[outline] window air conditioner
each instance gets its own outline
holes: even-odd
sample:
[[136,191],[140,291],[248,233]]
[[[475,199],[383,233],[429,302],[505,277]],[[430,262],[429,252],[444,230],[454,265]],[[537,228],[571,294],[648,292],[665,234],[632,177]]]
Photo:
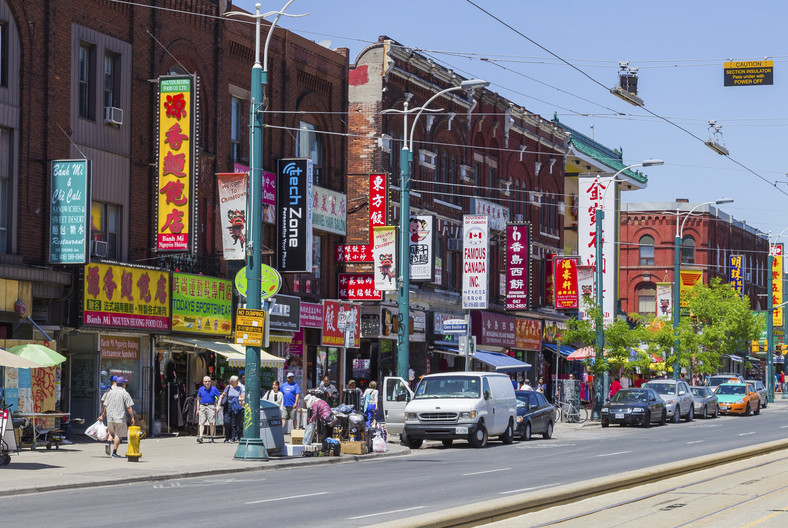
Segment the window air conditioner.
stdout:
[[449,238],[448,241],[448,245],[447,247],[448,251],[453,251],[457,252],[461,251],[462,247],[462,240],[459,238]]
[[91,243],[91,256],[102,258],[106,258],[108,253],[108,243],[104,241],[94,240]]
[[123,124],[123,111],[121,108],[113,107],[105,107],[105,123],[119,126]]

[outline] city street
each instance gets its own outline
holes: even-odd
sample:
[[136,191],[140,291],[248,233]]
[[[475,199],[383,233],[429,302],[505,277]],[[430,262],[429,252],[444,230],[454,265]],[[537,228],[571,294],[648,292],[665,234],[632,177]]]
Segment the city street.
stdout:
[[461,442],[452,448],[427,447],[414,451],[410,456],[374,459],[353,464],[330,464],[301,467],[218,475],[79,490],[43,493],[1,498],[0,505],[8,522],[24,522],[27,514],[44,500],[56,502],[60,507],[39,514],[39,523],[74,527],[84,524],[84,511],[106,511],[109,504],[114,514],[142,525],[162,525],[216,514],[222,516],[232,512],[236,521],[265,519],[266,525],[309,526],[367,526],[517,495],[545,491],[578,482],[710,454],[784,438],[788,424],[788,404],[778,401],[756,417],[730,416],[644,429],[638,428],[558,425],[553,440],[535,439],[506,446],[494,440],[486,449],[476,450]]

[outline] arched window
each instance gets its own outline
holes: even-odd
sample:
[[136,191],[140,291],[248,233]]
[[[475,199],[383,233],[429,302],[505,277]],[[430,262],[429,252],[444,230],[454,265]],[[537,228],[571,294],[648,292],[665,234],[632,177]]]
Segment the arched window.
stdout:
[[641,237],[639,243],[639,266],[654,266],[655,239],[650,235],[646,235]]
[[687,264],[691,264],[695,263],[695,239],[691,236],[687,236],[683,238],[681,246],[681,263]]
[[656,287],[650,284],[646,284],[637,290],[638,306],[638,313],[643,314],[648,314],[652,315],[656,314]]

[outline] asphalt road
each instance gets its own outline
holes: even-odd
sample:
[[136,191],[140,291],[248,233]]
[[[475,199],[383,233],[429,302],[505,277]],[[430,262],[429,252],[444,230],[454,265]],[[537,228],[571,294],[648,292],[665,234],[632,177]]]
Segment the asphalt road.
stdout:
[[758,416],[743,417],[731,416],[644,429],[624,427],[570,429],[558,426],[553,440],[536,439],[507,446],[493,440],[486,449],[476,450],[462,442],[449,449],[438,447],[417,449],[411,456],[377,459],[351,464],[332,464],[293,469],[264,471],[195,478],[0,498],[3,524],[30,523],[45,526],[81,526],[101,520],[148,526],[196,524],[204,520],[215,526],[225,521],[247,522],[269,526],[350,527],[367,525],[589,479],[782,438],[788,433],[788,406],[770,406]]

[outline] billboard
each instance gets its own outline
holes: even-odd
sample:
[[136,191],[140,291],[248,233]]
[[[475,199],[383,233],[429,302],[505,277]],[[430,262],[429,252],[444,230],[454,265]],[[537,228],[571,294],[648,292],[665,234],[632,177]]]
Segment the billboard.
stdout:
[[463,219],[462,292],[462,309],[486,309],[488,305],[489,243],[489,217],[477,215],[464,215]]
[[232,302],[233,290],[232,281],[200,275],[193,275],[175,272],[172,277],[172,332],[183,332],[208,335],[216,335],[229,336],[232,332]]
[[531,227],[530,223],[508,223],[506,227],[506,257],[507,265],[505,281],[506,310],[527,310],[529,305],[530,283]]
[[52,160],[51,165],[51,183],[49,253],[49,263],[54,264],[83,264],[88,262],[90,238],[91,170],[92,166],[90,160]]
[[[578,201],[579,205],[578,232],[578,250],[580,258],[579,265],[595,267],[599,264],[602,268],[602,282],[603,304],[602,308],[604,323],[609,325],[614,320],[616,296],[616,246],[615,242],[616,224],[615,204],[616,190],[606,193],[606,189],[611,185],[616,185],[612,180],[612,176],[578,176]],[[596,214],[600,207],[611,213],[605,215],[602,224],[602,240],[597,240],[596,231]],[[602,263],[596,263],[597,243],[602,245]],[[589,318],[584,306],[580,306],[583,318]]]
[[278,239],[277,268],[280,273],[312,273],[312,201],[313,163],[311,159],[281,159],[278,163],[277,191],[278,197],[278,215],[279,223],[277,227]]

